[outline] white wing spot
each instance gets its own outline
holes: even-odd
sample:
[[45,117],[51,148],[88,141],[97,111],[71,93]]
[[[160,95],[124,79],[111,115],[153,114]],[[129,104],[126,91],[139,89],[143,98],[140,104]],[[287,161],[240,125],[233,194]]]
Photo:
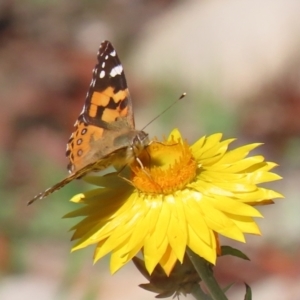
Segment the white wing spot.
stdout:
[[111,77],[115,77],[117,75],[121,75],[121,74],[123,70],[122,65],[117,65],[119,66],[114,67],[111,71],[110,73]]
[[106,71],[102,70],[99,75],[100,78],[104,78],[105,76],[105,72]]
[[116,51],[114,50],[109,54],[112,56],[116,56]]
[[108,55],[106,55],[105,58],[106,61],[108,59]]
[[106,67],[105,66],[105,62],[102,63],[102,68]]
[[96,79],[93,79],[92,82],[92,86],[95,87]]
[[82,110],[79,115],[82,115],[84,113],[85,109],[85,105],[84,105]]

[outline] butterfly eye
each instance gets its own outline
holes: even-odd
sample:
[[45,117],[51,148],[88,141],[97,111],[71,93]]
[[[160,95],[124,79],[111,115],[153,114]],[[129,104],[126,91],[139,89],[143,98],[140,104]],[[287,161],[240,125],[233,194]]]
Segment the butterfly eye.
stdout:
[[134,152],[139,152],[146,147],[149,143],[149,141],[148,134],[142,131],[136,134],[132,141],[132,145],[131,146],[134,150]]

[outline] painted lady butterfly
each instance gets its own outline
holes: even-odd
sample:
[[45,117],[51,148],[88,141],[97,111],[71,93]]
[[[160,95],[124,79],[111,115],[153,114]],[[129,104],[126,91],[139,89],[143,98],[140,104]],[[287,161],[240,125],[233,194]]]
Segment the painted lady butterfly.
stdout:
[[123,68],[114,48],[108,40],[101,43],[97,56],[98,62],[93,71],[93,76],[83,109],[74,125],[75,129],[70,138],[67,144],[66,156],[68,157],[70,162],[68,168],[70,175],[63,180],[34,197],[28,204],[45,197],[64,186],[75,179],[81,178],[91,171],[100,171],[112,165],[119,167],[132,163],[149,143],[148,135],[144,132],[135,129],[134,118],[132,107],[132,103],[127,85]]

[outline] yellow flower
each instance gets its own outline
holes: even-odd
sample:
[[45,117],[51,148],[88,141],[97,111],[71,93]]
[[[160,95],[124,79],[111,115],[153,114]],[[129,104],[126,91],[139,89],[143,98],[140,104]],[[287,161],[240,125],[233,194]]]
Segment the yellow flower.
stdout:
[[259,187],[261,183],[277,180],[281,177],[271,171],[277,164],[264,161],[264,157],[259,155],[247,157],[248,153],[261,144],[251,144],[228,151],[228,146],[234,139],[221,141],[222,135],[216,134],[200,139],[190,147],[177,130],[173,130],[168,139],[161,143],[153,141],[140,158],[143,164],[143,170],[137,162],[131,166],[130,182],[126,181],[115,173],[100,177],[87,177],[88,182],[101,186],[100,188],[74,196],[71,201],[85,205],[65,217],[85,216],[83,220],[73,227],[74,233],[72,240],[78,240],[71,250],[74,251],[96,243],[94,262],[111,252],[111,273],[115,272],[129,261],[142,249],[146,268],[150,274],[158,264],[162,267],[168,276],[177,261],[183,262],[186,246],[210,263],[215,264],[218,251],[218,234],[245,243],[244,233],[261,234],[253,218],[262,216],[252,205],[273,203],[271,199],[283,197],[282,195],[272,190]]

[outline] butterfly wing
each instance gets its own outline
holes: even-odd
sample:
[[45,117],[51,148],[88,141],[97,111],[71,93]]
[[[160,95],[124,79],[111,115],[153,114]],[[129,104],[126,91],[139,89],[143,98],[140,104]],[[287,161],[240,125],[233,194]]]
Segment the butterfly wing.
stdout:
[[88,91],[83,109],[74,125],[75,129],[70,138],[67,144],[66,156],[68,157],[70,162],[68,166],[70,174],[68,177],[34,197],[28,204],[45,197],[64,186],[73,180],[81,177],[92,171],[105,169],[113,163],[114,156],[115,152],[126,147],[126,145],[116,145],[115,138],[120,135],[134,130],[134,119],[132,107],[132,103],[128,89],[123,68],[115,50],[109,41],[105,41],[101,43],[97,56],[98,62],[93,71],[93,77]]
[[[97,56],[98,62],[93,71],[93,77],[86,98],[85,104],[81,113],[75,124],[75,130],[68,141],[66,155],[70,161],[68,168],[71,175],[88,164],[92,163],[96,155],[98,159],[107,155],[113,150],[113,141],[111,131],[127,130],[134,129],[134,120],[132,108],[132,103],[128,89],[123,68],[115,50],[109,41],[105,41],[101,43]],[[94,155],[90,152],[95,148],[95,143],[97,143],[98,153]]]
[[[28,205],[32,204],[34,202],[39,199],[42,199],[46,197],[56,191],[60,189],[75,179],[79,178],[85,175],[91,170],[92,170],[95,168],[97,168],[97,164],[100,163],[96,161],[86,166],[75,173],[70,175],[56,184],[35,196],[35,197],[28,202]],[[107,155],[109,156],[113,155],[112,153],[111,155]],[[108,164],[106,167],[107,167],[110,165]],[[107,162],[109,161],[108,159]]]

